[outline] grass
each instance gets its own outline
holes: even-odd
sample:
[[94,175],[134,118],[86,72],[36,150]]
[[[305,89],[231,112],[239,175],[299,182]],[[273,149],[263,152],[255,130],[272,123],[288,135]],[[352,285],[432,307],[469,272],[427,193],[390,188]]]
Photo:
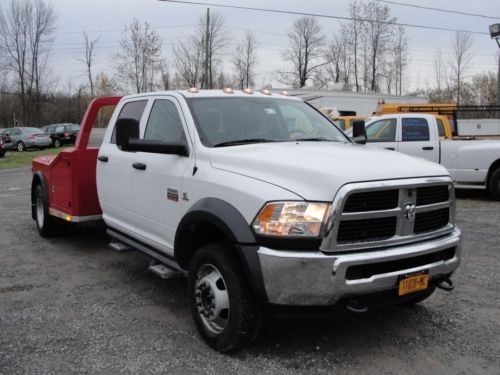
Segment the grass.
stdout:
[[43,150],[28,150],[21,152],[11,150],[7,151],[4,157],[0,159],[0,170],[7,169],[21,168],[22,167],[31,166],[32,160],[39,156],[52,155],[57,154],[64,148],[50,148]]

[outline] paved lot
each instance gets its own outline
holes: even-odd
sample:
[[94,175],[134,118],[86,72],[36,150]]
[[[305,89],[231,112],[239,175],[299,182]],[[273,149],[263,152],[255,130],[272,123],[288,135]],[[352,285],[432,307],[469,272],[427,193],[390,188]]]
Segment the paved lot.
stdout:
[[106,248],[105,236],[101,227],[85,228],[65,237],[48,240],[40,238],[30,217],[29,187],[31,178],[29,169],[0,171],[0,374],[29,373],[166,373],[261,374],[306,373],[473,374],[500,374],[500,203],[489,201],[482,192],[469,191],[461,193],[458,203],[458,221],[464,232],[463,264],[454,278],[456,290],[450,294],[439,291],[421,305],[411,308],[390,308],[362,316],[344,316],[324,321],[270,321],[255,346],[247,351],[225,356],[209,349],[198,336],[188,310],[184,279],[162,280],[146,271],[150,259],[139,253],[118,254]]

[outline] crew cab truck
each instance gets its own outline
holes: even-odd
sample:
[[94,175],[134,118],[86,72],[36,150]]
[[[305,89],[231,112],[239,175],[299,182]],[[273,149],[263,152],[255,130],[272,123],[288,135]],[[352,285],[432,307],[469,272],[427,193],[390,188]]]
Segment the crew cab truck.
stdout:
[[[455,224],[455,203],[453,183],[446,169],[434,163],[356,144],[317,110],[301,100],[268,91],[191,90],[149,93],[116,98],[100,98],[91,103],[84,118],[75,147],[64,150],[57,157],[37,159],[33,162],[32,214],[42,237],[54,234],[55,226],[63,220],[75,222],[102,218],[108,227],[107,232],[114,240],[148,254],[166,270],[186,276],[192,314],[200,334],[209,345],[223,352],[247,346],[257,338],[265,314],[283,315],[340,310],[361,313],[382,305],[416,303],[429,297],[438,288],[452,290],[450,277],[459,265],[461,257],[460,231]],[[100,149],[86,147],[92,123],[99,107],[117,103]]]
[[370,144],[422,158],[441,164],[447,168],[457,187],[487,189],[494,199],[500,200],[500,140],[484,139],[448,138],[449,130],[447,123],[442,121],[441,116],[437,117],[433,115],[415,113],[417,114],[392,114],[372,118],[366,124],[367,137]]

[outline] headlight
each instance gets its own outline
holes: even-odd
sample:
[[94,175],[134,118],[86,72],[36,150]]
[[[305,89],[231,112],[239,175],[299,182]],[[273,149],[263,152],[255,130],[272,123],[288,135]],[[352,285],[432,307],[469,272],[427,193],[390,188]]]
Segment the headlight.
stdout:
[[330,203],[294,202],[272,202],[265,205],[255,219],[252,225],[256,233],[260,235],[272,236],[281,237],[279,236],[300,237],[316,237],[320,235],[324,220],[330,206]]

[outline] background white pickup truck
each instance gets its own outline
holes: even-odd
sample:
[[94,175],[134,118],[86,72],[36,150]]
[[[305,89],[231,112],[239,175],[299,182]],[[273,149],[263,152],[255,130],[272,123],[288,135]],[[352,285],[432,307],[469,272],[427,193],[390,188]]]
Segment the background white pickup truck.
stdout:
[[397,151],[410,155],[426,159],[441,164],[447,168],[457,187],[478,188],[486,188],[495,199],[500,200],[500,140],[440,139],[435,115],[426,114],[392,114],[371,118],[366,124],[368,142],[379,147]]

